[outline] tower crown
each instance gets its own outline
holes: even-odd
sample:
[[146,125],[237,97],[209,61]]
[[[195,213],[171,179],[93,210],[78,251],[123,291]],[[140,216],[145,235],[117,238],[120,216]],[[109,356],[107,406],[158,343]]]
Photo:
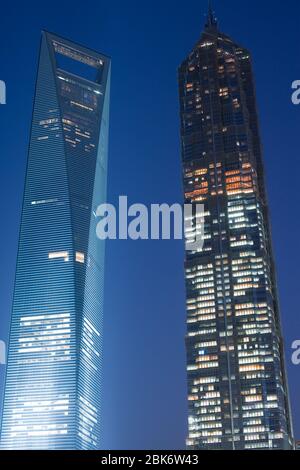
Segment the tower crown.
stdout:
[[208,6],[207,20],[205,26],[205,30],[209,31],[214,30],[215,32],[218,28],[218,22],[212,7],[211,1],[209,1]]

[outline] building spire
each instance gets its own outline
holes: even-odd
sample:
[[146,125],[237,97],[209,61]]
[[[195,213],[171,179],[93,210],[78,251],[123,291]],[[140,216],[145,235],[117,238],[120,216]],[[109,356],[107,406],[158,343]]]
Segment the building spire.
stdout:
[[209,0],[208,4],[208,8],[207,21],[205,25],[205,29],[208,30],[217,30],[218,24],[217,19],[213,10],[211,0]]

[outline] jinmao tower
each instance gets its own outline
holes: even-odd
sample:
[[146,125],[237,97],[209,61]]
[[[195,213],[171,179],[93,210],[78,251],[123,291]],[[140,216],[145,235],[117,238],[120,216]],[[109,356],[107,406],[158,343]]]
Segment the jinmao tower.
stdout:
[[274,264],[272,252],[270,229],[253,75],[249,51],[221,32],[213,12],[209,7],[207,22],[200,39],[179,69],[179,82],[182,153],[185,203],[204,204],[204,245],[202,250],[186,251],[185,271],[186,281],[187,333],[186,338],[189,410],[187,448],[192,449],[287,449],[293,448],[293,441]]
[[26,177],[17,261],[1,431],[1,449],[98,449],[101,445],[101,384],[104,259],[104,242],[97,239],[95,211],[106,198],[107,157],[110,77],[110,58],[47,32],[42,32]]

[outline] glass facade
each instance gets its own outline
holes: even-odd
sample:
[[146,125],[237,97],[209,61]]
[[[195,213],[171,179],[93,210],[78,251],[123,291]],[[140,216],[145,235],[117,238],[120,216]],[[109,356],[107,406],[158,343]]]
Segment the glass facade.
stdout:
[[187,448],[193,449],[292,449],[293,441],[278,303],[262,157],[250,53],[219,31],[216,19],[210,9],[206,26],[202,36],[179,69],[179,83],[183,171],[185,203],[204,204],[204,246],[202,251],[186,251],[186,287],[187,333],[186,337],[189,410]]
[[96,238],[96,209],[99,204],[106,202],[106,185],[110,82],[110,61],[107,57],[49,33],[43,31],[41,41],[23,205],[16,273],[1,431],[1,447],[5,449],[97,449],[101,447],[101,381],[104,260],[104,242]]

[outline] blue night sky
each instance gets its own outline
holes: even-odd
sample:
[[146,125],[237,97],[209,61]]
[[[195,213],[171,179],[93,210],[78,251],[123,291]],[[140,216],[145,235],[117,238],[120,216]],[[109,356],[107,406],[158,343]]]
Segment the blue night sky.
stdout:
[[[177,68],[197,40],[203,27],[207,4],[206,0],[177,1],[165,0],[147,2],[128,0],[69,2],[65,1],[27,2],[6,2],[2,5],[0,34],[1,54],[0,79],[5,80],[7,87],[7,105],[0,107],[1,136],[0,141],[0,203],[1,219],[0,244],[2,248],[0,276],[0,339],[7,340],[11,306],[21,205],[40,35],[41,28],[49,30],[112,56],[111,132],[110,137],[108,202],[116,203],[119,195],[128,195],[129,203],[173,203],[182,201],[177,84]],[[185,325],[183,259],[183,246],[181,241],[109,241],[107,247],[103,412],[104,449],[183,449],[186,435],[186,400],[184,339]],[[214,6],[223,31],[251,50],[253,57],[268,183],[289,378],[296,437],[300,438],[299,379],[300,367],[291,364],[291,342],[300,338],[299,283],[300,251],[298,247],[300,229],[299,210],[299,178],[300,166],[299,143],[300,108],[291,104],[291,82],[300,78],[299,41],[299,26],[300,4],[298,0],[272,0],[272,10],[268,0],[215,0]],[[0,383],[2,394],[2,365]]]

